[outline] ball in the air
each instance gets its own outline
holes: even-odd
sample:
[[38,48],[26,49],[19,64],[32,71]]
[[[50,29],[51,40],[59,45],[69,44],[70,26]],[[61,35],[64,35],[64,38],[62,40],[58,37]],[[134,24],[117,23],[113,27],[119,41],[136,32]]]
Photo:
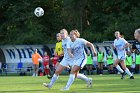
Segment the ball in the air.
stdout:
[[40,17],[44,15],[44,11],[43,8],[39,7],[38,7],[34,10],[34,14],[38,17]]

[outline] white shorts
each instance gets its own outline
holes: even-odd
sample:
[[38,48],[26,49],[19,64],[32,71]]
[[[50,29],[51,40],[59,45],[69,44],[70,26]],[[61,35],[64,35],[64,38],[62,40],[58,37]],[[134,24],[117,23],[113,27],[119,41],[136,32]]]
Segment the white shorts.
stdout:
[[67,66],[71,66],[72,68],[73,64],[73,59],[66,59],[64,57],[60,63],[61,65],[66,67]]
[[78,58],[80,59],[75,59],[74,61],[74,65],[82,67],[81,68],[81,69],[85,66],[87,62],[87,58]]
[[126,56],[124,55],[118,55],[118,59],[123,60],[127,59],[126,58]]

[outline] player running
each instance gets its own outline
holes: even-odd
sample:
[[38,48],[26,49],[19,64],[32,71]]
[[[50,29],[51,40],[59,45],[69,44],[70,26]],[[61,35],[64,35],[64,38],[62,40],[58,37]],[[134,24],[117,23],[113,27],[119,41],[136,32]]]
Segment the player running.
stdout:
[[[66,66],[71,66],[72,68],[73,64],[73,58],[69,56],[68,51],[69,49],[70,51],[70,47],[68,46],[71,41],[68,35],[68,33],[66,29],[62,29],[60,32],[62,39],[62,45],[64,53],[64,56],[61,62],[60,61],[60,65],[59,63],[56,69],[55,73],[52,78],[49,84],[45,83],[43,83],[44,86],[48,88],[52,88],[52,87],[58,78],[60,73],[65,69],[68,67]],[[83,74],[77,74],[77,78],[87,81],[87,84],[91,84],[89,83],[90,81],[90,79],[86,77],[86,78],[87,79],[83,78]]]
[[[116,39],[114,41],[114,48],[116,48],[118,54],[118,58],[116,59],[114,64],[118,71],[120,71],[122,75],[121,79],[123,79],[126,72],[130,77],[130,79],[134,79],[133,75],[131,73],[128,68],[127,68],[125,63],[126,55],[126,50],[125,49],[129,47],[129,43],[123,38],[122,39],[119,31],[116,31],[115,34]],[[120,63],[122,67],[124,70],[124,72],[119,65],[117,64]]]
[[[80,38],[77,38],[81,36],[80,35],[78,31],[79,30],[73,30],[70,32],[70,36],[72,43],[70,45],[70,51],[68,51],[68,52],[72,59],[73,57],[74,61],[74,65],[71,70],[71,75],[70,73],[69,79],[66,86],[61,90],[69,90],[70,87],[74,81],[75,77],[76,77],[75,75],[76,73],[78,78],[78,76],[79,74],[77,74],[80,69],[84,67],[86,63],[87,59],[87,55],[86,55],[84,47],[86,46],[91,48],[91,49],[94,54],[95,57],[96,53],[94,46],[93,45],[93,44],[84,39]],[[92,78],[90,78],[90,79],[85,76],[86,75],[80,74],[82,78],[87,82],[90,80],[90,84],[89,84],[90,86],[88,87],[92,87]]]

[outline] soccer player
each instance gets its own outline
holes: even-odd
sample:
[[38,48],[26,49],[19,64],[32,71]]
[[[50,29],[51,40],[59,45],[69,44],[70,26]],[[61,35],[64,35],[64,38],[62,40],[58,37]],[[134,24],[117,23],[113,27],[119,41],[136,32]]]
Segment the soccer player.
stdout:
[[[134,79],[133,75],[131,73],[128,68],[127,68],[125,64],[126,54],[126,50],[125,49],[129,47],[129,43],[123,38],[122,39],[119,31],[116,31],[115,34],[116,39],[114,41],[114,48],[116,48],[118,54],[118,58],[115,60],[114,65],[117,69],[117,70],[121,72],[122,76],[121,79],[123,79],[126,72],[130,77],[130,79]],[[117,64],[120,63],[122,67],[124,70],[124,72],[119,65]]]
[[140,50],[140,29],[136,29],[134,33],[134,38],[136,39],[133,43],[131,49],[132,52],[134,52],[138,50],[139,52]]
[[[93,45],[93,44],[84,39],[80,38],[77,37],[80,37],[80,32],[79,34],[78,30],[73,30],[70,32],[70,36],[72,43],[69,45],[71,45],[70,50],[69,49],[68,53],[72,58],[73,56],[74,62],[74,64],[71,70],[71,75],[70,73],[69,79],[66,86],[61,90],[69,90],[70,87],[74,81],[75,77],[76,77],[75,74],[77,74],[79,70],[85,66],[87,59],[84,47],[86,46],[91,48],[91,49],[94,54],[95,57],[96,53],[94,46]],[[92,78],[90,78],[90,80],[84,75],[81,75],[85,81],[89,82],[87,81],[92,81]],[[90,82],[89,87],[92,87],[92,82]]]
[[33,55],[32,54],[32,59],[34,66],[34,72],[32,76],[38,76],[39,64],[39,59],[43,59],[42,58],[38,52],[38,50],[36,48]]
[[59,57],[59,58],[55,66],[56,68],[61,61],[62,61],[64,53],[63,51],[62,44],[62,40],[61,35],[62,34],[58,33],[56,35],[57,42],[55,48],[54,55],[55,57]]
[[69,56],[67,51],[68,47],[67,43],[70,42],[70,38],[68,37],[68,33],[66,29],[62,29],[61,31],[60,29],[60,32],[62,40],[62,45],[64,53],[64,56],[61,62],[60,61],[60,65],[59,63],[54,74],[49,84],[45,83],[43,83],[44,86],[48,88],[52,88],[52,87],[58,78],[60,73],[65,69],[67,69],[65,68],[69,65],[72,66],[73,65],[72,60],[73,59]]
[[140,28],[138,29],[136,29],[134,33],[134,36],[137,41],[140,42]]
[[[71,41],[68,35],[68,33],[66,29],[62,29],[61,31],[60,29],[60,33],[62,38],[62,45],[64,53],[64,57],[60,63],[60,65],[59,63],[54,74],[49,84],[45,83],[43,83],[44,86],[48,88],[52,88],[52,87],[58,78],[60,73],[65,69],[68,67],[66,66],[71,66],[72,68],[73,64],[73,58],[68,54],[68,50],[70,50],[69,44]],[[84,74],[77,74],[77,78],[81,79],[88,82],[87,83],[88,85],[90,81],[86,76],[86,78],[82,75]]]

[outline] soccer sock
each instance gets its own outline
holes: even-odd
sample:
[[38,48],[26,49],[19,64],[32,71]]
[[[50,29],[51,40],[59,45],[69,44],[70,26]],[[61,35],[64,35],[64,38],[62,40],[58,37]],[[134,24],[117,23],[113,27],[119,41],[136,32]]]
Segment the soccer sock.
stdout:
[[50,83],[49,84],[50,86],[54,86],[53,85],[58,78],[59,76],[58,77],[55,73],[52,78]]
[[75,74],[70,74],[69,79],[67,83],[66,88],[69,88],[72,84],[73,83],[75,78]]
[[125,71],[129,76],[133,76],[127,67]]
[[77,74],[77,78],[85,81],[88,82],[88,78],[83,74],[79,74],[81,73]]
[[124,72],[118,64],[116,67],[119,72],[123,73]]

